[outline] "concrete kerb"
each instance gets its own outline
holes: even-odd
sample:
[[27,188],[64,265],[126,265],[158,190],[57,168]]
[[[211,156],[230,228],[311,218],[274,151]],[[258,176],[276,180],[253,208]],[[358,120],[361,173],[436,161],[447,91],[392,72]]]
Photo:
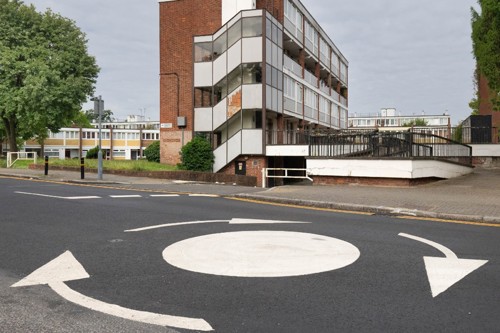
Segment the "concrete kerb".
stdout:
[[468,215],[432,212],[412,209],[382,206],[376,206],[329,202],[297,199],[272,197],[252,194],[237,194],[232,196],[232,197],[266,202],[315,208],[322,208],[326,209],[351,211],[396,216],[406,216],[427,218],[468,222],[500,224],[500,217],[473,215]]

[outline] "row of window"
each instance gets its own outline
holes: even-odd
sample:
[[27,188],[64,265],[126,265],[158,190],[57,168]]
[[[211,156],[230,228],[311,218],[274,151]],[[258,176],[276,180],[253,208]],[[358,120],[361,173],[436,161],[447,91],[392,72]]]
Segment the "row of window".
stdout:
[[[57,133],[50,133],[49,138],[54,139],[79,139],[79,132],[75,131],[64,131]],[[117,132],[113,132],[112,136],[114,140],[139,140],[140,136],[140,133]],[[82,139],[98,139],[100,134],[96,131],[88,132],[90,131],[82,131]],[[142,140],[159,140],[159,133],[142,133]],[[102,132],[102,139],[106,140],[110,140],[110,132],[106,131],[107,132]]]
[[[290,22],[294,24],[297,30],[302,34],[304,24],[304,33],[306,41],[306,45],[309,44],[311,49],[310,50],[315,56],[319,55],[321,60],[327,65],[331,66],[332,70],[337,74],[338,69],[339,57],[333,51],[334,59],[332,62],[330,47],[324,38],[321,37],[319,33],[308,20],[304,19],[302,14],[293,4],[291,0],[285,0],[285,16]],[[341,77],[344,82],[347,78],[347,65],[340,61]]]
[[257,37],[262,35],[262,17],[249,17],[243,18],[234,24],[225,32],[212,42],[200,42],[194,44],[194,62],[207,62],[214,61],[241,38],[250,37]]

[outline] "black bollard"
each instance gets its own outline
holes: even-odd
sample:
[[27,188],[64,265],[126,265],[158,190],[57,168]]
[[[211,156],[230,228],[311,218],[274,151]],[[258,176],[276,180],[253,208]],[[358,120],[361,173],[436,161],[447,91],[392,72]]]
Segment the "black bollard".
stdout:
[[47,156],[45,156],[44,161],[44,173],[46,177],[48,174],[49,157]]
[[81,165],[80,163],[81,171],[80,169],[81,173],[81,179],[83,180],[85,177],[84,163],[84,159],[82,156],[81,161]]

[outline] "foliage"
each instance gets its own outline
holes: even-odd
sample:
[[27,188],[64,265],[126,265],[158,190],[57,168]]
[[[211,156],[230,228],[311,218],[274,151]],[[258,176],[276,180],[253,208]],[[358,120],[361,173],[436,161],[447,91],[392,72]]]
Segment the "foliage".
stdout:
[[16,139],[28,139],[41,133],[43,128],[56,132],[75,116],[89,96],[93,94],[94,87],[99,69],[94,58],[87,53],[86,38],[74,22],[48,10],[43,13],[38,13],[33,5],[27,6],[19,0],[0,0],[0,118],[5,128],[12,152],[18,150]]
[[85,158],[88,159],[96,159],[98,158],[99,146],[97,146],[88,150],[86,155]]
[[[141,171],[172,171],[177,170],[175,166],[151,162],[144,160],[103,160],[103,170],[118,170]],[[80,166],[80,159],[65,159],[63,160],[55,158],[49,160],[49,166],[55,166],[79,168]],[[85,159],[85,167],[90,168],[97,169],[98,160],[94,159]],[[43,160],[38,160],[38,164],[43,165]],[[25,161],[31,163],[33,161]]]
[[453,132],[452,136],[452,140],[459,142],[462,142],[463,130],[463,126],[461,122],[455,129]]
[[200,136],[196,136],[188,143],[181,149],[181,163],[180,168],[185,170],[198,171],[212,171],[212,167],[214,162],[214,156],[212,148],[210,142],[206,139]]
[[477,68],[474,72],[473,78],[474,94],[475,97],[469,102],[469,106],[472,111],[471,110],[471,115],[479,115],[479,74]]
[[480,13],[471,7],[471,13],[473,52],[479,72],[487,78],[489,87],[493,93],[492,98],[493,106],[495,110],[500,110],[500,2],[497,0],[477,0],[480,7]]
[[72,119],[69,126],[73,127],[84,128],[91,128],[93,127],[90,122],[86,115],[86,113],[82,111],[79,111],[77,115]]
[[424,119],[419,118],[417,119],[413,119],[415,120],[408,121],[402,124],[403,127],[423,126],[428,126],[428,122]]
[[[112,122],[114,121],[113,112],[110,110],[104,110],[101,115],[101,121],[104,122]],[[94,110],[92,109],[88,110],[86,110],[85,113],[86,118],[91,122],[94,122],[92,121],[98,122],[99,118],[98,114],[95,114]]]
[[151,143],[144,151],[146,158],[149,162],[155,162],[159,163],[160,161],[160,142],[158,141],[154,141],[156,142]]

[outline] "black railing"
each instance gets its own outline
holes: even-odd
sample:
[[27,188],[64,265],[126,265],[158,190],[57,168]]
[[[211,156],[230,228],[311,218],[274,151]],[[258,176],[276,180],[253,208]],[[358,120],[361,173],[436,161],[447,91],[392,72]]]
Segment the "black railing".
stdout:
[[280,144],[287,145],[294,144],[309,145],[309,157],[338,158],[400,158],[404,159],[435,158],[468,165],[472,165],[472,148],[468,146],[450,139],[427,133],[403,132],[361,131],[319,130],[311,131],[268,131],[267,144]]

